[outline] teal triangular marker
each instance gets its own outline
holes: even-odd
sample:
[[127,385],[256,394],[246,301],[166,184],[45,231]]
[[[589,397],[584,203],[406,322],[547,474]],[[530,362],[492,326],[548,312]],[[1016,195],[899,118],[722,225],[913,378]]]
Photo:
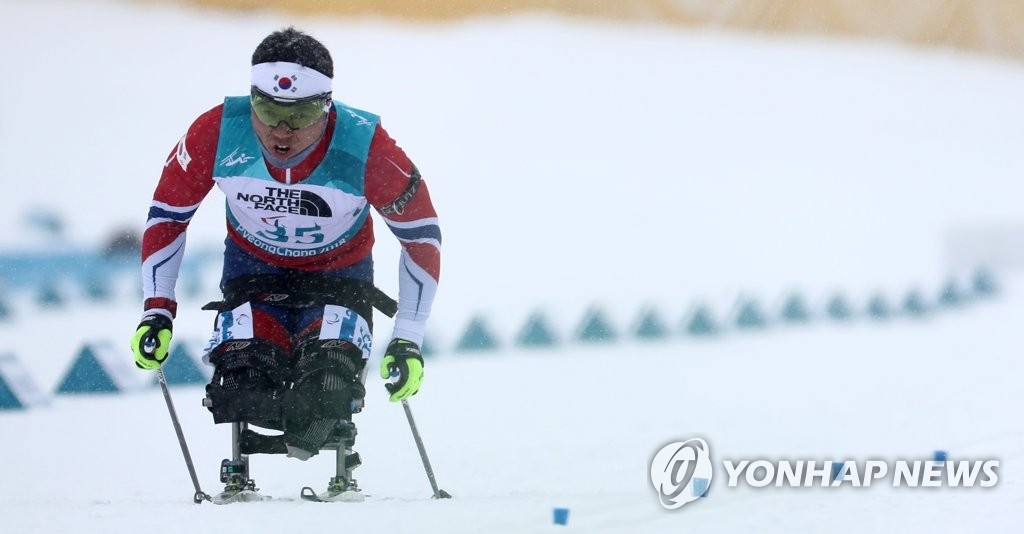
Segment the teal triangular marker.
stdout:
[[734,323],[737,328],[742,329],[757,329],[764,328],[767,323],[765,316],[757,303],[753,300],[743,300],[738,305]]
[[168,385],[185,385],[206,384],[208,380],[187,348],[178,343],[172,350],[167,360],[162,367],[165,379]]
[[25,369],[21,366],[13,355],[0,355],[0,409],[27,409],[40,404],[44,402],[43,396]]
[[498,343],[495,337],[491,333],[482,317],[474,317],[469,324],[455,347],[459,351],[480,351],[493,350],[498,347]]
[[600,309],[592,308],[587,314],[577,330],[577,340],[584,342],[606,342],[611,341],[617,338],[617,334],[609,321]]
[[534,312],[528,319],[516,337],[516,344],[520,346],[529,347],[548,347],[556,345],[558,342],[553,330],[548,323],[545,316],[542,312]]
[[841,295],[834,295],[828,302],[826,306],[826,312],[829,317],[838,321],[849,321],[853,316],[853,312],[851,306],[845,298]]
[[684,326],[685,333],[692,336],[711,336],[718,333],[719,328],[709,308],[704,305],[696,305],[687,316]]
[[635,337],[645,340],[654,340],[667,338],[668,333],[668,329],[658,312],[653,307],[642,311],[634,329],[634,333]]
[[90,348],[85,346],[80,352],[73,364],[58,388],[57,393],[105,393],[118,392],[119,388],[100,363]]
[[915,290],[911,290],[904,299],[902,307],[905,312],[910,315],[920,317],[926,315],[929,311],[923,297],[919,291]]
[[889,318],[893,313],[885,297],[879,294],[876,294],[870,298],[867,306],[867,313],[870,318],[877,320],[883,320]]
[[937,301],[944,306],[953,307],[957,307],[965,303],[967,299],[962,293],[957,285],[955,280],[950,280],[942,287]]
[[783,303],[780,312],[783,321],[790,323],[802,323],[810,321],[810,313],[805,300],[801,295],[794,293],[787,297]]
[[18,399],[13,390],[8,385],[4,377],[0,374],[0,410],[13,410],[24,409],[24,404]]
[[972,279],[972,289],[975,294],[981,296],[991,296],[997,293],[998,287],[994,276],[987,268],[979,268],[975,273]]
[[48,285],[41,288],[37,296],[37,302],[40,306],[49,308],[58,307],[64,304],[64,299],[53,285]]

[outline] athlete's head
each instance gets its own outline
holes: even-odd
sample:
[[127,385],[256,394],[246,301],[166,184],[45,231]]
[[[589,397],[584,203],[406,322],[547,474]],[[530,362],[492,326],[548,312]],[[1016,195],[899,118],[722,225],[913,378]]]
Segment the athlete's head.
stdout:
[[294,63],[315,70],[329,78],[333,78],[333,62],[330,53],[326,47],[316,39],[292,27],[276,31],[267,36],[257,47],[252,56],[251,65],[256,65],[262,63],[283,62]]
[[297,157],[303,157],[322,135],[327,123],[327,112],[331,103],[333,61],[327,48],[316,39],[294,28],[290,27],[270,34],[258,45],[252,56],[251,102],[253,129],[267,152],[280,159],[279,163],[284,164]]

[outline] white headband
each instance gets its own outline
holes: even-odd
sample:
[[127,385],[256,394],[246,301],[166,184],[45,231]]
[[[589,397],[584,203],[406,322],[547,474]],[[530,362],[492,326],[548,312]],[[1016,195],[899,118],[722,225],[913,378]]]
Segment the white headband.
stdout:
[[285,62],[271,62],[253,65],[252,72],[251,85],[267,94],[284,99],[300,99],[319,95],[331,92],[331,79],[318,71],[295,63]]

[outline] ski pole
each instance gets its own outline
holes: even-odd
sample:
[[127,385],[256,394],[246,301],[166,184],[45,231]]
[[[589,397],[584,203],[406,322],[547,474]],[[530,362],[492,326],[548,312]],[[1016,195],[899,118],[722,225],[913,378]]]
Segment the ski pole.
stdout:
[[174,401],[171,400],[171,392],[167,388],[167,380],[164,376],[164,369],[156,369],[156,378],[160,383],[160,387],[164,392],[164,400],[167,401],[167,410],[171,415],[171,422],[174,423],[174,431],[178,436],[178,443],[181,447],[181,452],[185,457],[185,464],[188,468],[188,473],[192,480],[192,486],[196,491],[192,498],[192,502],[198,504],[212,499],[199,487],[199,477],[196,476],[196,468],[192,463],[192,456],[188,451],[188,445],[185,441],[185,435],[181,430],[181,423],[178,422],[178,414],[174,410]]
[[444,490],[439,488],[437,483],[423,443],[416,426],[408,401],[404,399],[401,401],[422,461],[433,492],[433,498],[437,499],[448,498],[452,496]]
[[164,374],[162,369],[157,369],[157,375],[158,381],[161,387],[166,404],[185,460],[195,491],[193,498],[194,503],[200,504],[204,501],[212,501],[211,497],[201,490],[195,468],[177,416]]

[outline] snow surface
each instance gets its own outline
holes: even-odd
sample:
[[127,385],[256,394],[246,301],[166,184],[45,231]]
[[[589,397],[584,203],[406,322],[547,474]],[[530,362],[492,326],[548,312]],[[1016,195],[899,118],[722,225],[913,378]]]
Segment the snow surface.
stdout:
[[[192,489],[161,395],[156,388],[118,396],[60,396],[30,411],[0,413],[0,531],[58,533],[283,531],[376,532],[789,532],[1014,531],[1024,527],[1021,330],[1024,319],[1024,281],[1006,272],[1000,297],[923,318],[771,327],[762,332],[727,332],[715,340],[674,337],[654,344],[630,340],[584,348],[565,339],[584,308],[601,303],[624,329],[642,304],[657,305],[673,323],[698,300],[725,312],[739,293],[771,302],[795,289],[818,301],[836,290],[858,299],[875,290],[897,298],[912,287],[932,295],[955,270],[942,240],[951,227],[1020,224],[1024,67],[1001,60],[875,44],[624,27],[535,16],[424,26],[369,20],[290,19],[268,11],[207,13],[140,3],[0,0],[0,49],[9,50],[0,129],[9,192],[0,245],[10,251],[47,247],[24,224],[33,214],[55,212],[67,222],[64,243],[95,247],[119,227],[140,227],[163,160],[192,119],[226,95],[246,92],[250,51],[266,33],[292,22],[310,31],[335,51],[337,98],[376,112],[425,173],[441,216],[445,239],[444,274],[430,333],[443,350],[429,363],[424,388],[411,404],[440,484],[457,498],[434,502],[401,409],[386,402],[379,379],[371,376],[369,407],[359,417],[360,484],[373,496],[360,506],[281,502],[223,507],[191,504]],[[998,458],[1004,463],[994,489],[729,489],[717,474],[709,497],[671,513],[661,509],[647,477],[650,458],[666,442],[696,436],[709,440],[715,458],[927,458],[938,448],[957,458]],[[15,317],[0,326],[0,352],[15,354],[43,390],[52,392],[83,343],[124,343],[139,317],[136,281],[125,277],[113,306],[78,302],[60,310],[40,309],[26,296],[11,299]],[[230,454],[228,428],[213,425],[195,386],[172,390],[204,491],[216,492],[218,462]],[[322,486],[333,472],[333,458],[324,454],[308,462],[253,456],[252,475],[269,495],[295,497],[302,485]],[[507,344],[528,312],[549,311],[566,342],[552,349],[522,350]],[[201,295],[183,298],[175,340],[200,345],[213,317],[197,308],[213,295],[217,273],[210,272]],[[505,346],[485,355],[450,350],[470,315],[490,317]],[[219,193],[213,193],[192,224],[189,251],[216,248],[223,234]],[[393,293],[398,249],[382,232],[376,257],[380,286]],[[571,508],[568,526],[552,525],[554,507]]]

